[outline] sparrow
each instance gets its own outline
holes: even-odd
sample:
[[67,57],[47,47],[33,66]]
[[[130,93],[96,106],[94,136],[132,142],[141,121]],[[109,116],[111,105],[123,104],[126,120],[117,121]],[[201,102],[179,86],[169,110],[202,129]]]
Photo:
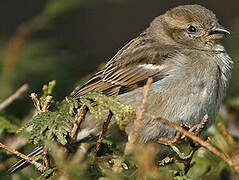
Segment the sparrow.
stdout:
[[[230,33],[218,23],[218,20],[213,12],[200,5],[182,5],[168,11],[164,14],[155,18],[147,29],[137,37],[124,46],[105,66],[104,69],[98,72],[72,96],[77,97],[82,96],[91,91],[99,91],[106,95],[115,97],[123,103],[136,108],[140,106],[142,99],[142,94],[143,88],[148,78],[152,78],[153,82],[150,88],[147,104],[147,114],[144,115],[141,129],[138,141],[143,142],[149,142],[154,141],[157,137],[172,138],[175,136],[176,130],[168,127],[155,120],[153,117],[159,117],[183,125],[187,124],[190,128],[200,123],[204,116],[208,115],[207,128],[213,123],[217,115],[229,82],[233,65],[233,62],[222,45],[219,40]],[[78,141],[90,136],[98,136],[102,130],[102,121],[97,120],[94,116],[88,114],[87,118],[82,122],[78,136]],[[110,123],[108,131],[109,136],[114,136],[114,132],[118,129],[115,120]],[[132,129],[135,117],[131,117],[125,131],[127,135]]]
[[[181,125],[186,124],[189,128],[200,123],[204,116],[208,114],[208,119],[207,128],[214,122],[227,88],[233,66],[233,62],[222,45],[219,40],[231,33],[219,24],[215,14],[211,11],[200,5],[183,5],[172,9],[154,19],[148,28],[137,37],[128,43],[113,56],[103,69],[98,72],[91,78],[77,91],[71,97],[76,98],[82,96],[91,91],[98,91],[108,96],[113,96],[123,103],[136,108],[141,105],[143,88],[149,78],[154,79],[150,89],[147,102],[147,109],[142,120],[142,126],[138,136],[138,142],[154,142],[156,138],[161,137],[172,139],[177,134],[175,129],[162,124],[153,117],[160,117]],[[77,140],[82,141],[86,138],[99,136],[102,130],[103,121],[97,119],[88,112],[80,126]],[[120,139],[119,132],[121,133],[114,117],[109,125],[107,132],[107,137],[112,137],[116,139]],[[132,131],[135,116],[131,116],[123,134],[127,135]],[[10,170],[14,171],[17,170],[13,168]]]

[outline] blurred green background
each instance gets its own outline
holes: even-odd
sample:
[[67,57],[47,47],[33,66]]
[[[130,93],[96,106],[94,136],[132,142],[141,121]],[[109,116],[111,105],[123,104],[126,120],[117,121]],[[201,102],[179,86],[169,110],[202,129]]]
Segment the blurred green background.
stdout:
[[[16,124],[20,124],[33,107],[29,94],[32,92],[41,93],[42,85],[54,79],[57,83],[54,94],[54,99],[61,100],[70,93],[79,84],[81,80],[94,72],[114,55],[122,46],[142,32],[156,16],[162,14],[169,9],[179,5],[190,4],[199,4],[204,6],[216,13],[219,22],[223,25],[231,32],[231,36],[226,37],[223,42],[229,54],[235,62],[232,78],[225,103],[230,103],[232,100],[238,107],[239,101],[239,85],[238,81],[239,73],[238,63],[239,51],[239,2],[232,0],[223,1],[215,0],[206,1],[200,0],[136,0],[37,0],[13,0],[3,1],[0,2],[0,103],[5,99],[16,91],[21,85],[25,83],[29,84],[30,88],[23,98],[16,101],[4,110],[0,114]],[[7,134],[0,134],[2,140]]]

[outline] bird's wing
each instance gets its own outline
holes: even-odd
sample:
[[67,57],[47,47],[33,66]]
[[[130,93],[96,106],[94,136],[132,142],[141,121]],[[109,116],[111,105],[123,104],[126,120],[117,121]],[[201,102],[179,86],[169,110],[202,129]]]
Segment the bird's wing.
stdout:
[[171,47],[161,45],[157,42],[149,38],[140,36],[137,38],[132,40],[119,51],[106,65],[103,70],[97,73],[84,85],[77,91],[74,93],[73,97],[81,96],[93,90],[102,92],[103,94],[113,96],[131,91],[139,87],[144,85],[149,77],[152,77],[155,82],[167,76],[166,72],[164,70],[164,61],[171,57],[175,53],[175,49]]

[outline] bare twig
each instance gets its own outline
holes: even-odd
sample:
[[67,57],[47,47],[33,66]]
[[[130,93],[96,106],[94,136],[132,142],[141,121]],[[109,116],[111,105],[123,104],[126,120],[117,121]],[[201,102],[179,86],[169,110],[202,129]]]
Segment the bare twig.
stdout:
[[230,113],[229,114],[228,108],[224,105],[222,104],[220,108],[219,112],[224,118],[228,119],[228,126],[227,130],[229,134],[230,132],[230,135],[234,137],[239,138],[239,131],[236,126],[235,123],[237,119],[238,115],[238,112]]
[[153,81],[153,79],[151,78],[149,78],[145,86],[144,87],[143,93],[143,97],[141,106],[137,109],[136,114],[136,118],[134,122],[134,127],[131,131],[128,136],[128,143],[127,141],[125,148],[125,152],[123,153],[127,154],[131,153],[133,148],[133,143],[134,145],[137,140],[138,136],[138,132],[140,131],[142,124],[142,120],[144,112],[145,114],[147,103],[147,98],[149,93],[150,87]]
[[43,150],[43,159],[44,165],[47,171],[50,167],[49,159],[48,155],[48,151],[46,145],[44,145]]
[[38,95],[35,93],[31,93],[30,97],[31,97],[35,107],[38,113],[41,113],[41,108],[40,101],[38,99]]
[[191,139],[199,144],[203,147],[204,147],[217,156],[221,159],[231,167],[237,172],[239,172],[239,164],[237,163],[235,163],[226,157],[226,155],[221,152],[220,152],[214,147],[209,143],[206,141],[201,140],[201,139],[193,134],[193,133],[186,130],[180,126],[178,125],[174,122],[170,122],[161,118],[154,118],[163,124],[174,128],[179,132],[183,134],[187,137]]
[[12,148],[9,147],[1,143],[0,142],[0,147],[8,151],[9,152],[14,154],[18,156],[19,157],[20,157],[29,163],[33,164],[39,171],[44,172],[46,169],[42,164],[35,161],[29,157]]
[[[52,98],[54,97],[50,96],[46,96],[41,104],[38,98],[38,95],[35,93],[31,93],[30,97],[31,97],[35,107],[36,107],[36,109],[38,113],[39,114],[45,112],[47,112],[51,104]],[[45,166],[44,168],[45,170],[49,169],[50,165],[48,155],[47,147],[48,146],[44,145],[43,150],[43,161]],[[48,87],[47,86],[43,86],[43,89],[48,89]]]
[[29,87],[28,84],[25,84],[23,85],[12,95],[3,102],[0,104],[0,111],[7,107],[8,106],[21,96],[21,95],[27,91]]
[[113,115],[111,111],[110,111],[107,119],[103,124],[103,126],[102,131],[97,142],[96,148],[93,156],[93,161],[95,160],[97,152],[99,151],[100,145],[103,140],[105,134],[108,128],[110,122]]
[[153,79],[151,78],[149,78],[145,86],[144,87],[143,93],[143,97],[141,106],[137,109],[136,114],[136,120],[134,122],[134,129],[137,133],[140,130],[142,123],[143,114],[145,113],[146,109],[147,102],[147,98],[149,93],[150,87],[153,81]]
[[84,119],[87,112],[87,107],[84,103],[79,110],[78,108],[77,111],[76,120],[73,127],[73,128],[71,132],[71,135],[70,135],[73,141],[74,140],[75,140],[78,129],[83,119]]
[[40,102],[38,98],[38,95],[35,93],[31,93],[30,97],[31,97],[35,107],[36,107],[38,114],[40,114],[40,113],[48,111],[49,107],[50,107],[51,103],[53,97],[51,96],[46,96],[43,101],[42,104]]
[[233,113],[230,115],[230,116],[228,124],[228,132],[234,137],[239,138],[239,131],[236,126],[235,123],[236,125],[237,118],[238,116]]
[[43,102],[41,111],[44,112],[48,111],[49,108],[51,104],[51,102],[53,98],[52,96],[47,96],[46,99],[45,97]]
[[218,124],[218,125],[221,130],[223,134],[229,142],[233,145],[235,145],[235,141],[234,140],[227,130],[226,130],[225,126],[221,123]]

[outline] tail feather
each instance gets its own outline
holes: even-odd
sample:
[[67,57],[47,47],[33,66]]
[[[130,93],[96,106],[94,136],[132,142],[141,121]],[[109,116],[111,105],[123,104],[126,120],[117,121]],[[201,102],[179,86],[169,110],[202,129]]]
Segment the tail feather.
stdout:
[[[11,174],[15,173],[15,172],[24,168],[30,165],[30,163],[29,163],[23,159],[22,159],[19,161],[8,170],[8,173]],[[33,152],[32,151],[29,155],[28,153],[28,157],[32,158],[37,156],[43,153],[43,147],[38,147],[34,149]]]

